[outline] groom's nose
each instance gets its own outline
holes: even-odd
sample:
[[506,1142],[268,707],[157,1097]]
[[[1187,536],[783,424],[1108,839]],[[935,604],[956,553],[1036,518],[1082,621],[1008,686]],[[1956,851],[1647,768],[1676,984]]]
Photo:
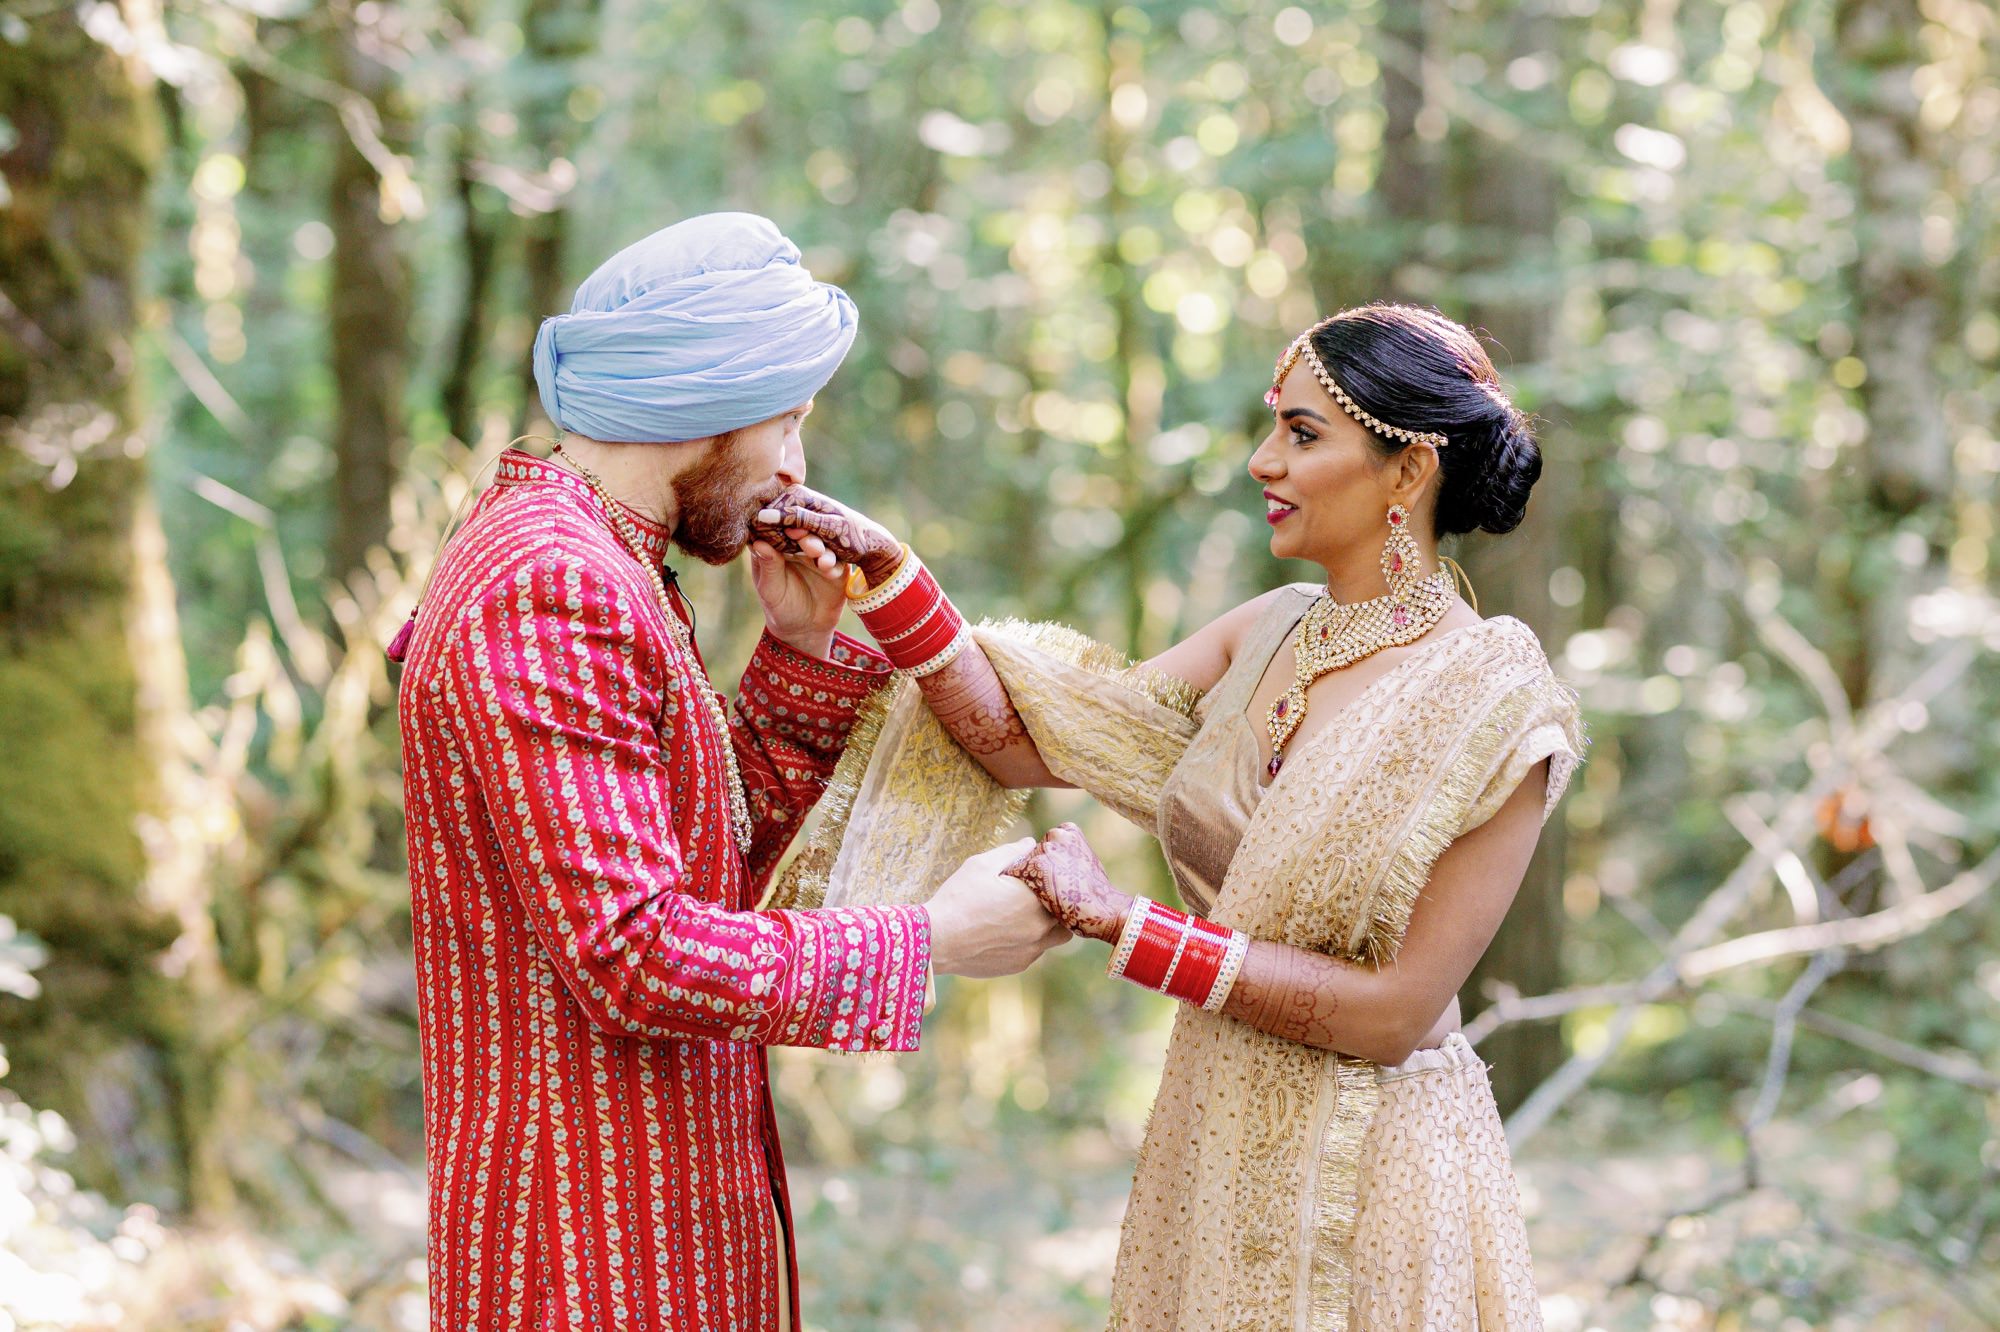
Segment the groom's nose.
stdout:
[[802,485],[806,481],[807,469],[802,440],[796,433],[788,437],[779,462],[777,477],[785,486]]

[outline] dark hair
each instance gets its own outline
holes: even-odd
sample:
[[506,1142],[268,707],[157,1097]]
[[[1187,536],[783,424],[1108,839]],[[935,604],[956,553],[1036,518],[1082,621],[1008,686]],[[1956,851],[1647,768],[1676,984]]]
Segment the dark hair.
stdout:
[[[1433,310],[1380,302],[1343,311],[1312,333],[1312,346],[1330,374],[1361,409],[1389,425],[1419,432],[1443,432],[1449,443],[1439,451],[1440,477],[1435,516],[1436,535],[1445,536],[1480,530],[1500,535],[1516,528],[1524,516],[1531,489],[1541,473],[1541,458],[1530,419],[1510,402],[1487,353],[1470,331]],[[1409,445],[1370,431],[1368,437],[1383,457],[1392,457]]]

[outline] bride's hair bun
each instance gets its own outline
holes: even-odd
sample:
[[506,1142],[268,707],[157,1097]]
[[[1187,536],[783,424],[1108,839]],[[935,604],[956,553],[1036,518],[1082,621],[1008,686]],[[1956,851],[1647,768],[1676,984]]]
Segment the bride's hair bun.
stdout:
[[[1442,537],[1480,530],[1501,535],[1520,525],[1542,465],[1532,421],[1509,400],[1485,350],[1471,332],[1435,311],[1405,305],[1373,304],[1342,312],[1312,333],[1313,348],[1328,371],[1360,408],[1379,420],[1407,430],[1444,433],[1449,443],[1439,451],[1440,477],[1436,508],[1436,533]],[[1392,456],[1410,445],[1370,432],[1369,438],[1384,456]]]

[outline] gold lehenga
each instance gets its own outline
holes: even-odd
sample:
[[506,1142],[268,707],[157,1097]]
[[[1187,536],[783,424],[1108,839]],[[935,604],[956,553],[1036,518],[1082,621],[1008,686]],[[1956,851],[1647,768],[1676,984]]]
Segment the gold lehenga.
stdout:
[[[1433,859],[1455,838],[1491,817],[1537,762],[1551,760],[1547,807],[1559,797],[1583,749],[1574,696],[1557,681],[1532,633],[1514,619],[1487,620],[1422,643],[1323,728],[1294,746],[1277,781],[1259,792],[1256,742],[1243,705],[1312,598],[1301,586],[1275,599],[1225,677],[1197,706],[1168,680],[1113,668],[1105,651],[1065,631],[1023,626],[985,627],[978,634],[1051,770],[1159,834],[1187,905],[1248,933],[1371,964],[1391,965]],[[1539,1316],[1511,1168],[1483,1068],[1460,1037],[1391,1071],[1271,1036],[1222,1016],[1184,1006],[1178,1014],[1122,1233],[1111,1326],[1124,1331],[1537,1328]],[[837,781],[839,806],[779,890],[782,902],[907,899],[910,884],[933,886],[1017,809],[947,737],[908,687],[886,704]]]

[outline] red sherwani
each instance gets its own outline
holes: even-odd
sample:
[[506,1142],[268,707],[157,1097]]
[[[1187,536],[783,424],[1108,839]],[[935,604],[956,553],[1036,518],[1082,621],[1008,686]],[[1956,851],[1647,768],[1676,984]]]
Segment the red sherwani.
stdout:
[[[693,691],[710,687],[702,664],[676,646],[644,570],[619,542],[595,494],[567,469],[511,452],[462,531],[447,546],[419,616],[399,691],[430,1183],[430,1307],[432,1328],[764,1332],[775,1325],[779,1263],[797,1266],[773,1216],[786,1207],[764,1046],[786,1044],[858,1051],[915,1049],[928,967],[928,919],[919,907],[756,912],[755,895],[828,779],[860,701],[885,679],[887,664],[843,637],[829,662],[805,657],[766,635],[749,660],[726,738]],[[722,744],[736,747],[756,831],[747,862],[732,841]],[[629,513],[656,560],[667,553],[666,532]]]

